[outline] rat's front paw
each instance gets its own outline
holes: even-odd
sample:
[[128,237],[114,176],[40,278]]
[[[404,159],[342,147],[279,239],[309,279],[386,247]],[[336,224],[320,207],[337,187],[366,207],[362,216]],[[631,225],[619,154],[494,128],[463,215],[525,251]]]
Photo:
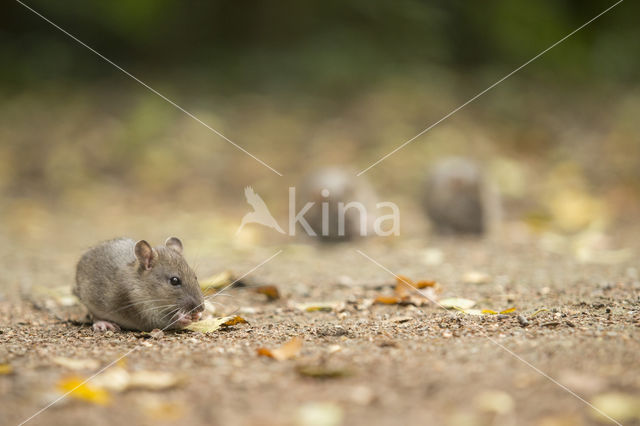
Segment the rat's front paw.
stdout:
[[96,332],[105,332],[109,330],[116,332],[120,331],[120,327],[117,324],[107,321],[100,320],[93,323],[93,330]]

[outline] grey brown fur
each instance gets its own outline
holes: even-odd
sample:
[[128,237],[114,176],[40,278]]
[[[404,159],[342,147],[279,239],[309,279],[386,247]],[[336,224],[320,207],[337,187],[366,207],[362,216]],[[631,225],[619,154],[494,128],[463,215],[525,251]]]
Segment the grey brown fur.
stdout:
[[[179,239],[173,237],[168,239],[164,246],[152,247],[144,240],[136,242],[132,239],[120,238],[101,243],[87,251],[81,258],[77,265],[75,294],[88,309],[94,318],[94,329],[100,330],[106,329],[95,326],[105,324],[110,328],[117,326],[133,330],[174,329],[183,327],[198,317],[204,308],[204,300],[195,274],[182,255],[182,244]],[[181,285],[171,285],[171,277],[177,277],[181,280]]]
[[[356,173],[347,169],[338,167],[321,168],[306,176],[303,182],[301,200],[302,204],[310,201],[315,203],[305,216],[308,220],[309,225],[323,242],[331,242],[344,241],[369,234],[372,230],[374,219],[376,195],[364,177],[356,177]],[[361,216],[359,211],[353,207],[346,209],[347,204],[355,202],[365,207],[366,215],[362,218],[364,223],[361,223]],[[340,202],[345,206],[344,217],[344,230],[340,229],[339,224],[340,210],[339,206]],[[323,226],[323,204],[326,204],[327,209],[324,227]],[[323,195],[323,190],[326,191],[327,196]]]
[[496,226],[500,215],[500,202],[498,194],[479,165],[470,159],[462,157],[449,157],[441,160],[432,167],[425,183],[423,202],[428,216],[437,232],[445,234],[481,234],[486,233]]

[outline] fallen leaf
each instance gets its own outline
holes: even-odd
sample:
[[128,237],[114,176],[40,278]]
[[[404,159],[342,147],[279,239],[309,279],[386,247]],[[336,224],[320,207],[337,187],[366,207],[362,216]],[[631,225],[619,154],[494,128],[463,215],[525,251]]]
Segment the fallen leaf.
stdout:
[[57,386],[59,390],[68,396],[80,400],[99,405],[107,405],[110,401],[110,394],[105,390],[95,386],[78,377],[70,377],[61,380]]
[[424,280],[416,282],[405,276],[399,275],[396,278],[396,285],[394,291],[396,295],[400,297],[404,297],[409,295],[416,290],[417,290],[429,287],[437,287],[437,282],[430,280]]
[[300,366],[295,370],[302,376],[322,379],[335,378],[346,377],[352,375],[351,371],[344,369],[334,368],[330,368],[323,366]]
[[517,308],[513,307],[497,312],[499,311],[496,311],[488,309],[484,309],[480,312],[483,314],[489,314],[493,315],[502,314],[507,314],[512,313],[516,311],[516,309]]
[[428,281],[424,280],[426,281],[419,281],[415,283],[414,284],[415,287],[419,289],[422,289],[428,287],[435,287],[437,286],[437,282],[435,281]]
[[324,311],[328,312],[333,310],[335,306],[335,303],[323,302],[311,302],[313,303],[297,304],[297,308],[303,311],[309,312]]
[[379,296],[374,299],[374,303],[381,304],[385,304],[389,305],[396,304],[400,303],[401,299],[399,297],[393,296]]
[[243,323],[248,323],[245,319],[239,316],[235,316],[231,317],[226,317],[228,318],[232,318],[220,325],[227,327]]
[[513,410],[515,405],[512,397],[507,392],[496,390],[487,390],[477,395],[474,399],[474,405],[480,410],[486,412],[491,412],[497,414],[507,414]]
[[440,301],[440,305],[448,309],[453,309],[458,308],[464,310],[472,308],[476,303],[475,301],[469,299],[461,298],[448,298]]
[[601,413],[603,413],[619,422],[629,421],[633,419],[640,419],[640,397],[628,394],[611,392],[598,395],[592,399],[592,405],[596,410],[592,412],[594,416],[603,419],[607,418]]
[[530,314],[529,319],[533,318],[534,317],[543,312],[548,312],[549,310],[545,308],[542,308],[538,310],[531,315]]
[[130,373],[121,365],[116,367],[112,367],[106,370],[92,379],[92,384],[97,387],[100,388],[115,392],[122,392],[128,388],[130,380]]
[[287,360],[298,356],[302,348],[303,340],[298,337],[294,337],[294,338],[280,347],[275,349],[269,349],[262,347],[257,349],[258,355],[273,358],[279,361]]
[[231,271],[225,271],[214,275],[206,279],[200,281],[200,285],[201,289],[205,292],[210,289],[218,289],[226,286],[231,284],[234,280],[233,275]]
[[103,389],[115,392],[120,392],[131,389],[156,390],[162,390],[172,388],[181,384],[184,382],[184,378],[169,372],[144,370],[132,372],[128,372],[126,369],[119,367],[112,367],[96,377],[92,380],[92,385],[99,389]]
[[271,301],[276,300],[280,298],[280,295],[277,287],[272,285],[266,285],[264,286],[259,286],[255,288],[254,289],[255,292],[259,294],[264,294],[267,298],[267,299]]
[[235,317],[227,316],[228,317],[216,318],[208,318],[200,321],[194,322],[187,326],[185,329],[196,332],[207,333],[216,331],[223,325],[227,322],[231,321]]
[[422,252],[422,261],[427,265],[433,266],[442,264],[444,257],[444,253],[440,249],[434,248],[426,249]]
[[63,367],[74,370],[92,370],[97,369],[100,365],[99,361],[92,359],[77,359],[61,357],[55,357],[51,360],[56,364]]
[[462,278],[463,282],[469,284],[482,284],[487,283],[490,279],[489,275],[483,272],[475,271],[469,271],[464,274]]
[[344,416],[342,408],[336,404],[331,402],[314,402],[310,403],[307,403],[298,408],[296,424],[302,426],[337,426],[343,423],[343,418]]
[[160,390],[172,388],[180,384],[185,380],[170,372],[152,371],[138,371],[129,374],[129,381],[126,389],[131,389]]
[[0,375],[8,375],[12,373],[13,371],[12,365],[4,363],[6,364],[0,364]]

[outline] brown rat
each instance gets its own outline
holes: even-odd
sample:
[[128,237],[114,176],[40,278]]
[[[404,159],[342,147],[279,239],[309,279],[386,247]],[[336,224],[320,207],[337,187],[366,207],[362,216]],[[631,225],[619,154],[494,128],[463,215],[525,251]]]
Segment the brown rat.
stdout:
[[[372,232],[372,228],[375,211],[375,193],[365,178],[356,176],[355,172],[346,168],[336,167],[327,167],[315,171],[305,176],[302,186],[301,203],[314,202],[314,206],[305,215],[311,228],[323,242],[332,242],[345,241],[358,236],[365,236]],[[350,203],[356,203],[364,208],[365,214],[355,207],[348,207]],[[345,207],[341,214],[340,205]],[[339,226],[341,221],[344,227]]]
[[122,328],[146,331],[156,329],[179,329],[198,319],[204,309],[204,299],[194,271],[188,265],[182,254],[183,246],[178,238],[170,237],[163,246],[151,247],[148,242],[121,238],[103,242],[88,250],[78,262],[74,293],[88,309],[94,318],[94,331],[118,330]]
[[428,174],[423,194],[423,201],[426,212],[437,232],[447,234],[483,234],[491,230],[499,220],[500,212],[500,200],[498,194],[480,165],[470,159],[462,157],[449,157],[440,160],[433,166]]

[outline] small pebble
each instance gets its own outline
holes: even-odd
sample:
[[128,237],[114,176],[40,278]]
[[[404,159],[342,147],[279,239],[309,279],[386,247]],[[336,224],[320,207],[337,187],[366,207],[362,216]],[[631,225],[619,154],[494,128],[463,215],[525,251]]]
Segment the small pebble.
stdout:
[[529,325],[529,321],[522,315],[518,315],[517,318],[518,321],[522,327],[525,327]]
[[159,339],[163,337],[164,336],[164,332],[162,330],[158,329],[153,329],[149,334],[152,338],[157,339]]

